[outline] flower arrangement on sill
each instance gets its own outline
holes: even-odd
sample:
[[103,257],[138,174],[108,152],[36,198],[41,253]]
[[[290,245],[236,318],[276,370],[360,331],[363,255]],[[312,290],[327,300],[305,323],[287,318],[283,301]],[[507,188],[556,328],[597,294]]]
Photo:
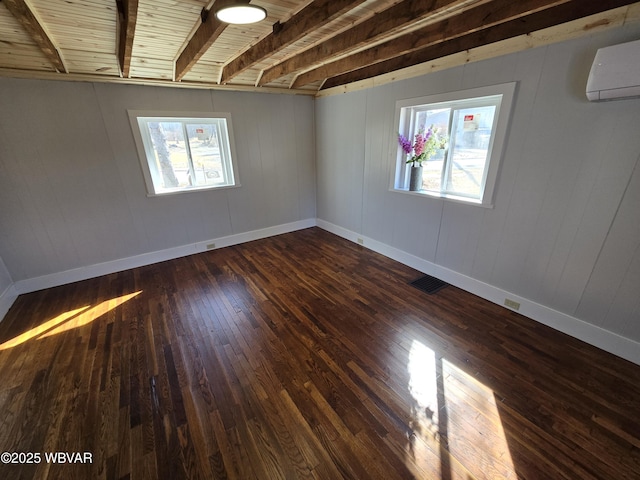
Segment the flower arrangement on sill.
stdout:
[[446,148],[447,138],[445,135],[438,135],[438,129],[432,124],[424,134],[422,129],[415,135],[413,144],[402,134],[398,134],[398,141],[402,149],[407,156],[410,156],[406,162],[412,164],[412,167],[422,166],[422,162],[427,160],[434,156],[437,150]]

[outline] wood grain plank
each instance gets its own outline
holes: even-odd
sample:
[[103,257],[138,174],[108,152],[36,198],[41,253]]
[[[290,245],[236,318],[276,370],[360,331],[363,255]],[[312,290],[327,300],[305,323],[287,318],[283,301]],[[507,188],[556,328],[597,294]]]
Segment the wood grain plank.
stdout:
[[7,8],[18,20],[40,48],[47,58],[58,72],[68,73],[59,51],[28,4],[23,0],[5,0],[4,4]]
[[[203,21],[179,55],[175,62],[175,81],[181,80],[194,64],[195,64],[222,33],[227,26],[227,24],[218,20],[214,14],[209,14]],[[216,8],[221,8],[228,4],[235,3],[249,3],[249,0],[240,0],[232,2],[225,0],[216,1]]]
[[249,48],[249,49],[233,59],[223,67],[220,83],[225,83],[257,63],[290,45],[312,31],[330,22],[347,11],[363,2],[365,0],[315,0],[285,22],[274,27],[274,31]]
[[229,478],[233,479],[292,478],[308,479],[343,478],[527,478],[636,478],[640,465],[640,367],[451,286],[429,296],[407,285],[419,273],[320,229],[312,228],[21,296],[0,326],[0,338],[5,343],[64,313],[99,307],[102,314],[71,318],[65,330],[51,336],[33,338],[0,351],[0,450],[92,451],[95,461],[90,465],[0,465],[1,478]]
[[333,56],[356,50],[371,42],[375,42],[381,38],[402,30],[412,24],[428,17],[438,18],[438,16],[455,11],[468,2],[457,0],[411,0],[398,3],[378,13],[374,17],[367,19],[348,29],[335,35],[316,45],[301,51],[290,57],[265,70],[258,83],[260,85],[265,85],[279,78],[297,71],[305,70],[311,66],[328,60]]
[[458,15],[427,26],[355,53],[345,58],[323,64],[322,66],[305,72],[298,76],[292,84],[292,88],[297,88],[317,81],[335,76],[392,58],[400,57],[417,50],[441,43],[445,41],[521,18],[567,2],[568,0],[549,1],[545,0],[524,0],[516,3],[505,0],[495,0],[489,4],[483,4],[472,8]]
[[126,78],[130,76],[130,70],[134,40],[138,10],[138,0],[117,0],[118,14],[117,18],[119,30],[118,43],[118,59],[122,75]]
[[609,0],[605,3],[582,2],[573,0],[531,15],[459,36],[434,45],[425,47],[397,57],[377,62],[371,65],[352,69],[351,71],[333,76],[323,83],[322,89],[326,89],[379,75],[388,72],[427,62],[450,55],[545,29],[561,23],[567,23],[585,17],[634,3],[626,0]]

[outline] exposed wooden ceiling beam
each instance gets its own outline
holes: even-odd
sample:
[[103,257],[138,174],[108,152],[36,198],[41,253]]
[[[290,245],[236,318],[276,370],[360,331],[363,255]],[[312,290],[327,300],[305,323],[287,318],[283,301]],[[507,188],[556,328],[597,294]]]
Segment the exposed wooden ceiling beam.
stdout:
[[219,21],[213,13],[217,9],[232,3],[237,3],[248,4],[251,0],[217,0],[214,4],[210,11],[204,16],[204,19],[175,62],[175,81],[180,81],[184,76],[202,56],[222,33],[229,24]]
[[298,13],[282,24],[278,24],[274,31],[265,37],[246,51],[229,62],[223,69],[220,83],[224,84],[253,65],[281,50],[304,36],[310,31],[325,25],[356,6],[364,2],[366,0],[315,0],[304,8]]
[[258,85],[264,85],[284,76],[320,63],[334,56],[360,48],[373,41],[389,35],[393,32],[410,26],[416,22],[431,16],[443,15],[449,12],[454,12],[473,2],[469,0],[405,0],[385,10],[347,30],[315,46],[308,49],[265,70],[262,76],[259,80]]
[[119,28],[118,51],[118,59],[122,76],[125,78],[130,78],[130,71],[132,52],[138,8],[139,0],[116,0],[118,8],[118,22]]
[[407,54],[413,51],[443,42],[525,16],[570,1],[568,0],[521,0],[517,2],[510,0],[495,0],[489,3],[482,4],[457,15],[372,47],[344,58],[324,65],[299,75],[292,84],[292,88],[297,88],[321,80],[332,77],[385,60]]
[[34,40],[53,66],[58,72],[67,73],[67,69],[57,48],[44,29],[33,12],[24,0],[4,0],[5,5],[9,11],[21,24]]
[[328,79],[322,86],[323,90],[351,83],[438,59],[443,57],[533,32],[564,23],[635,3],[637,0],[601,0],[597,2],[586,2],[582,0],[575,0],[523,17],[481,30],[421,49],[413,52],[340,75]]

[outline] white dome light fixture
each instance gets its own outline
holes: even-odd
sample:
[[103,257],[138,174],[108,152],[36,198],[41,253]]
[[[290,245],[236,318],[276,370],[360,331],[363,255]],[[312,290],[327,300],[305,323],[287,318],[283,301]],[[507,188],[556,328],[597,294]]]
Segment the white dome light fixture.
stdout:
[[255,23],[264,20],[267,15],[267,11],[261,7],[253,5],[231,5],[217,10],[215,14],[218,19],[223,22],[233,24],[246,24]]

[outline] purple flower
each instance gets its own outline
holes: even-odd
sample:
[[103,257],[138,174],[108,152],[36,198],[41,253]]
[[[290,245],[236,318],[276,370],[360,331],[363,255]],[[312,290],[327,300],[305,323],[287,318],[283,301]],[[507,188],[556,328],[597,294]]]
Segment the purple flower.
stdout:
[[447,137],[438,135],[438,129],[432,124],[424,134],[422,128],[415,134],[413,143],[402,134],[398,134],[398,141],[404,153],[410,157],[405,162],[421,165],[423,161],[429,160],[435,153],[437,148],[442,148],[446,145]]
[[400,134],[398,136],[398,140],[400,145],[405,153],[406,155],[411,154],[412,148],[411,142],[404,136],[404,135]]
[[434,132],[433,131],[433,126],[431,126],[428,130],[424,136],[424,138],[425,144],[430,139]]

